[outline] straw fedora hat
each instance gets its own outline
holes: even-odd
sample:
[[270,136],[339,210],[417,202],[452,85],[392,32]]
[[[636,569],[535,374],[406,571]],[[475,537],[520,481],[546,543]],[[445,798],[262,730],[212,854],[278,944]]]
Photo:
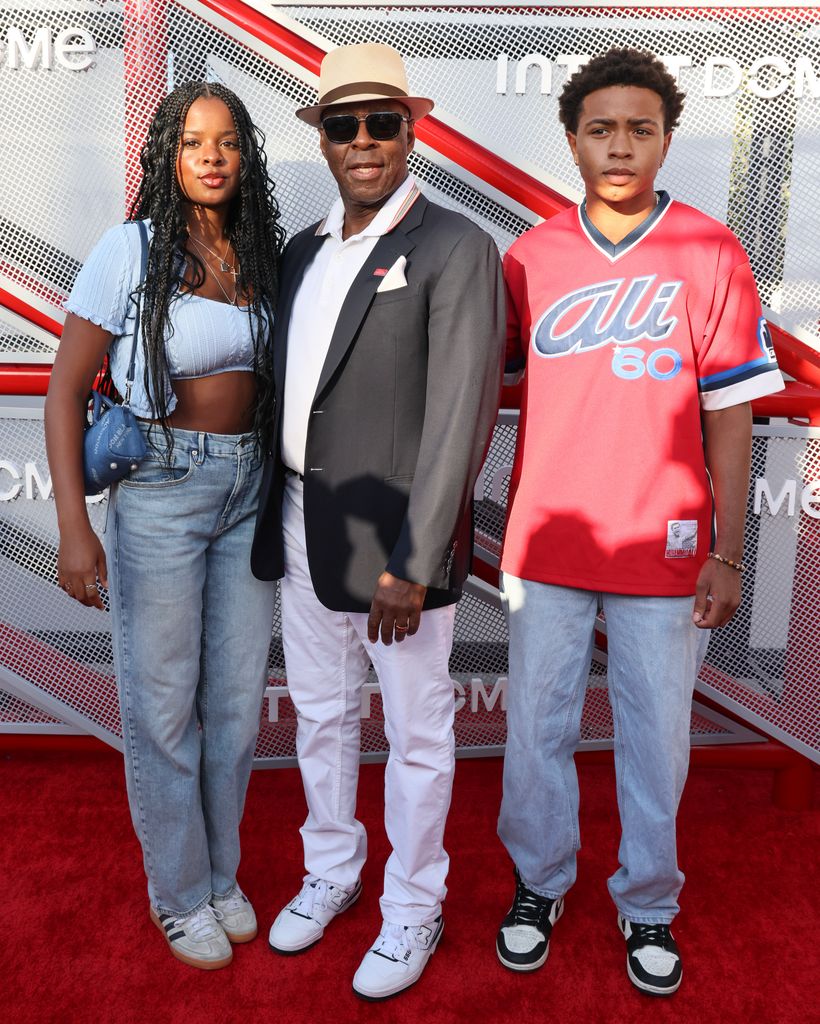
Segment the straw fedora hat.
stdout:
[[393,48],[384,44],[367,43],[339,47],[329,52],[322,61],[319,84],[319,103],[297,110],[295,115],[313,127],[319,127],[322,115],[328,107],[376,100],[393,99],[407,107],[413,120],[421,119],[433,109],[434,103],[432,99],[410,96],[404,64],[401,55]]

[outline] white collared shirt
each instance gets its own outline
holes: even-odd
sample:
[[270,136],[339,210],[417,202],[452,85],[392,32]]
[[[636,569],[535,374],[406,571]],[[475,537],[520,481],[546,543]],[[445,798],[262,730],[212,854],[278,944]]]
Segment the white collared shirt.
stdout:
[[419,193],[415,179],[409,174],[370,223],[358,234],[343,240],[344,209],[341,198],[337,199],[316,233],[326,238],[305,273],[294,299],[287,338],[287,366],[285,382],[281,454],[284,464],[300,474],[305,474],[305,453],[308,423],[317,387],[341,308],[352,284],[380,238],[396,225]]

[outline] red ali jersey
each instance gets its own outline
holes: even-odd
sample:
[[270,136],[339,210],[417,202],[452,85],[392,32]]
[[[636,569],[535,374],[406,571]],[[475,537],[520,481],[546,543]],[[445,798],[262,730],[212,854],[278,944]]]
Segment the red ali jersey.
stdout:
[[502,570],[526,579],[605,592],[651,595],[693,595],[698,573],[713,542],[713,501],[702,444],[701,411],[723,409],[781,389],[783,385],[747,258],[738,240],[724,225],[660,192],[655,210],[619,244],[610,243],[590,222],[583,203],[526,232],[508,251],[504,264],[508,296],[508,369],[526,367],[502,561]]

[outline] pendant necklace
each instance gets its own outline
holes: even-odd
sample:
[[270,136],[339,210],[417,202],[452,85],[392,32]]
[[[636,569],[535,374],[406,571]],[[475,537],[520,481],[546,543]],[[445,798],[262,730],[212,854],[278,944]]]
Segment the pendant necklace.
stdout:
[[[206,269],[210,269],[213,277],[219,288],[225,297],[228,304],[232,305],[236,305],[238,296],[237,279],[238,274],[233,265],[229,265],[224,258],[220,258],[218,254],[196,238],[191,235],[188,236],[201,248],[211,253],[220,263],[220,270],[224,273],[229,273],[233,276],[234,292],[234,296],[231,298],[219,277],[206,258],[205,263]],[[225,251],[226,256],[230,243],[229,239]]]
[[221,281],[211,267],[212,276],[213,277],[226,299],[228,304],[232,305],[236,305],[238,294],[235,280],[234,283],[234,296],[231,298]]
[[[206,258],[205,263],[206,270],[210,270],[212,277],[219,287],[219,291],[224,295],[229,306],[236,306],[236,301],[239,297],[239,290],[236,286],[236,276],[239,273],[231,266],[222,259],[219,268],[224,273],[230,273],[233,277],[233,299],[229,296],[217,273]],[[207,250],[219,259],[218,254],[190,234],[188,238],[202,248]],[[225,255],[227,255],[227,248],[225,248]]]
[[235,269],[234,265],[227,263],[226,258],[230,244],[230,239],[226,240],[225,254],[221,257],[216,252],[199,239],[189,235],[194,242],[202,249],[206,251],[216,258],[219,262],[220,270],[224,273],[231,273],[236,278],[238,273]]

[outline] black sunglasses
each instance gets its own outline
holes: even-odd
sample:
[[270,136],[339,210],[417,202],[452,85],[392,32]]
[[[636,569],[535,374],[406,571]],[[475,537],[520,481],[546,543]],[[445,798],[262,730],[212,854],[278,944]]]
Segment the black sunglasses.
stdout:
[[348,144],[357,137],[360,122],[364,122],[371,138],[376,141],[390,141],[398,136],[402,122],[410,122],[411,119],[396,112],[386,111],[370,113],[362,118],[351,114],[333,115],[324,118],[321,123],[321,129],[332,144]]

